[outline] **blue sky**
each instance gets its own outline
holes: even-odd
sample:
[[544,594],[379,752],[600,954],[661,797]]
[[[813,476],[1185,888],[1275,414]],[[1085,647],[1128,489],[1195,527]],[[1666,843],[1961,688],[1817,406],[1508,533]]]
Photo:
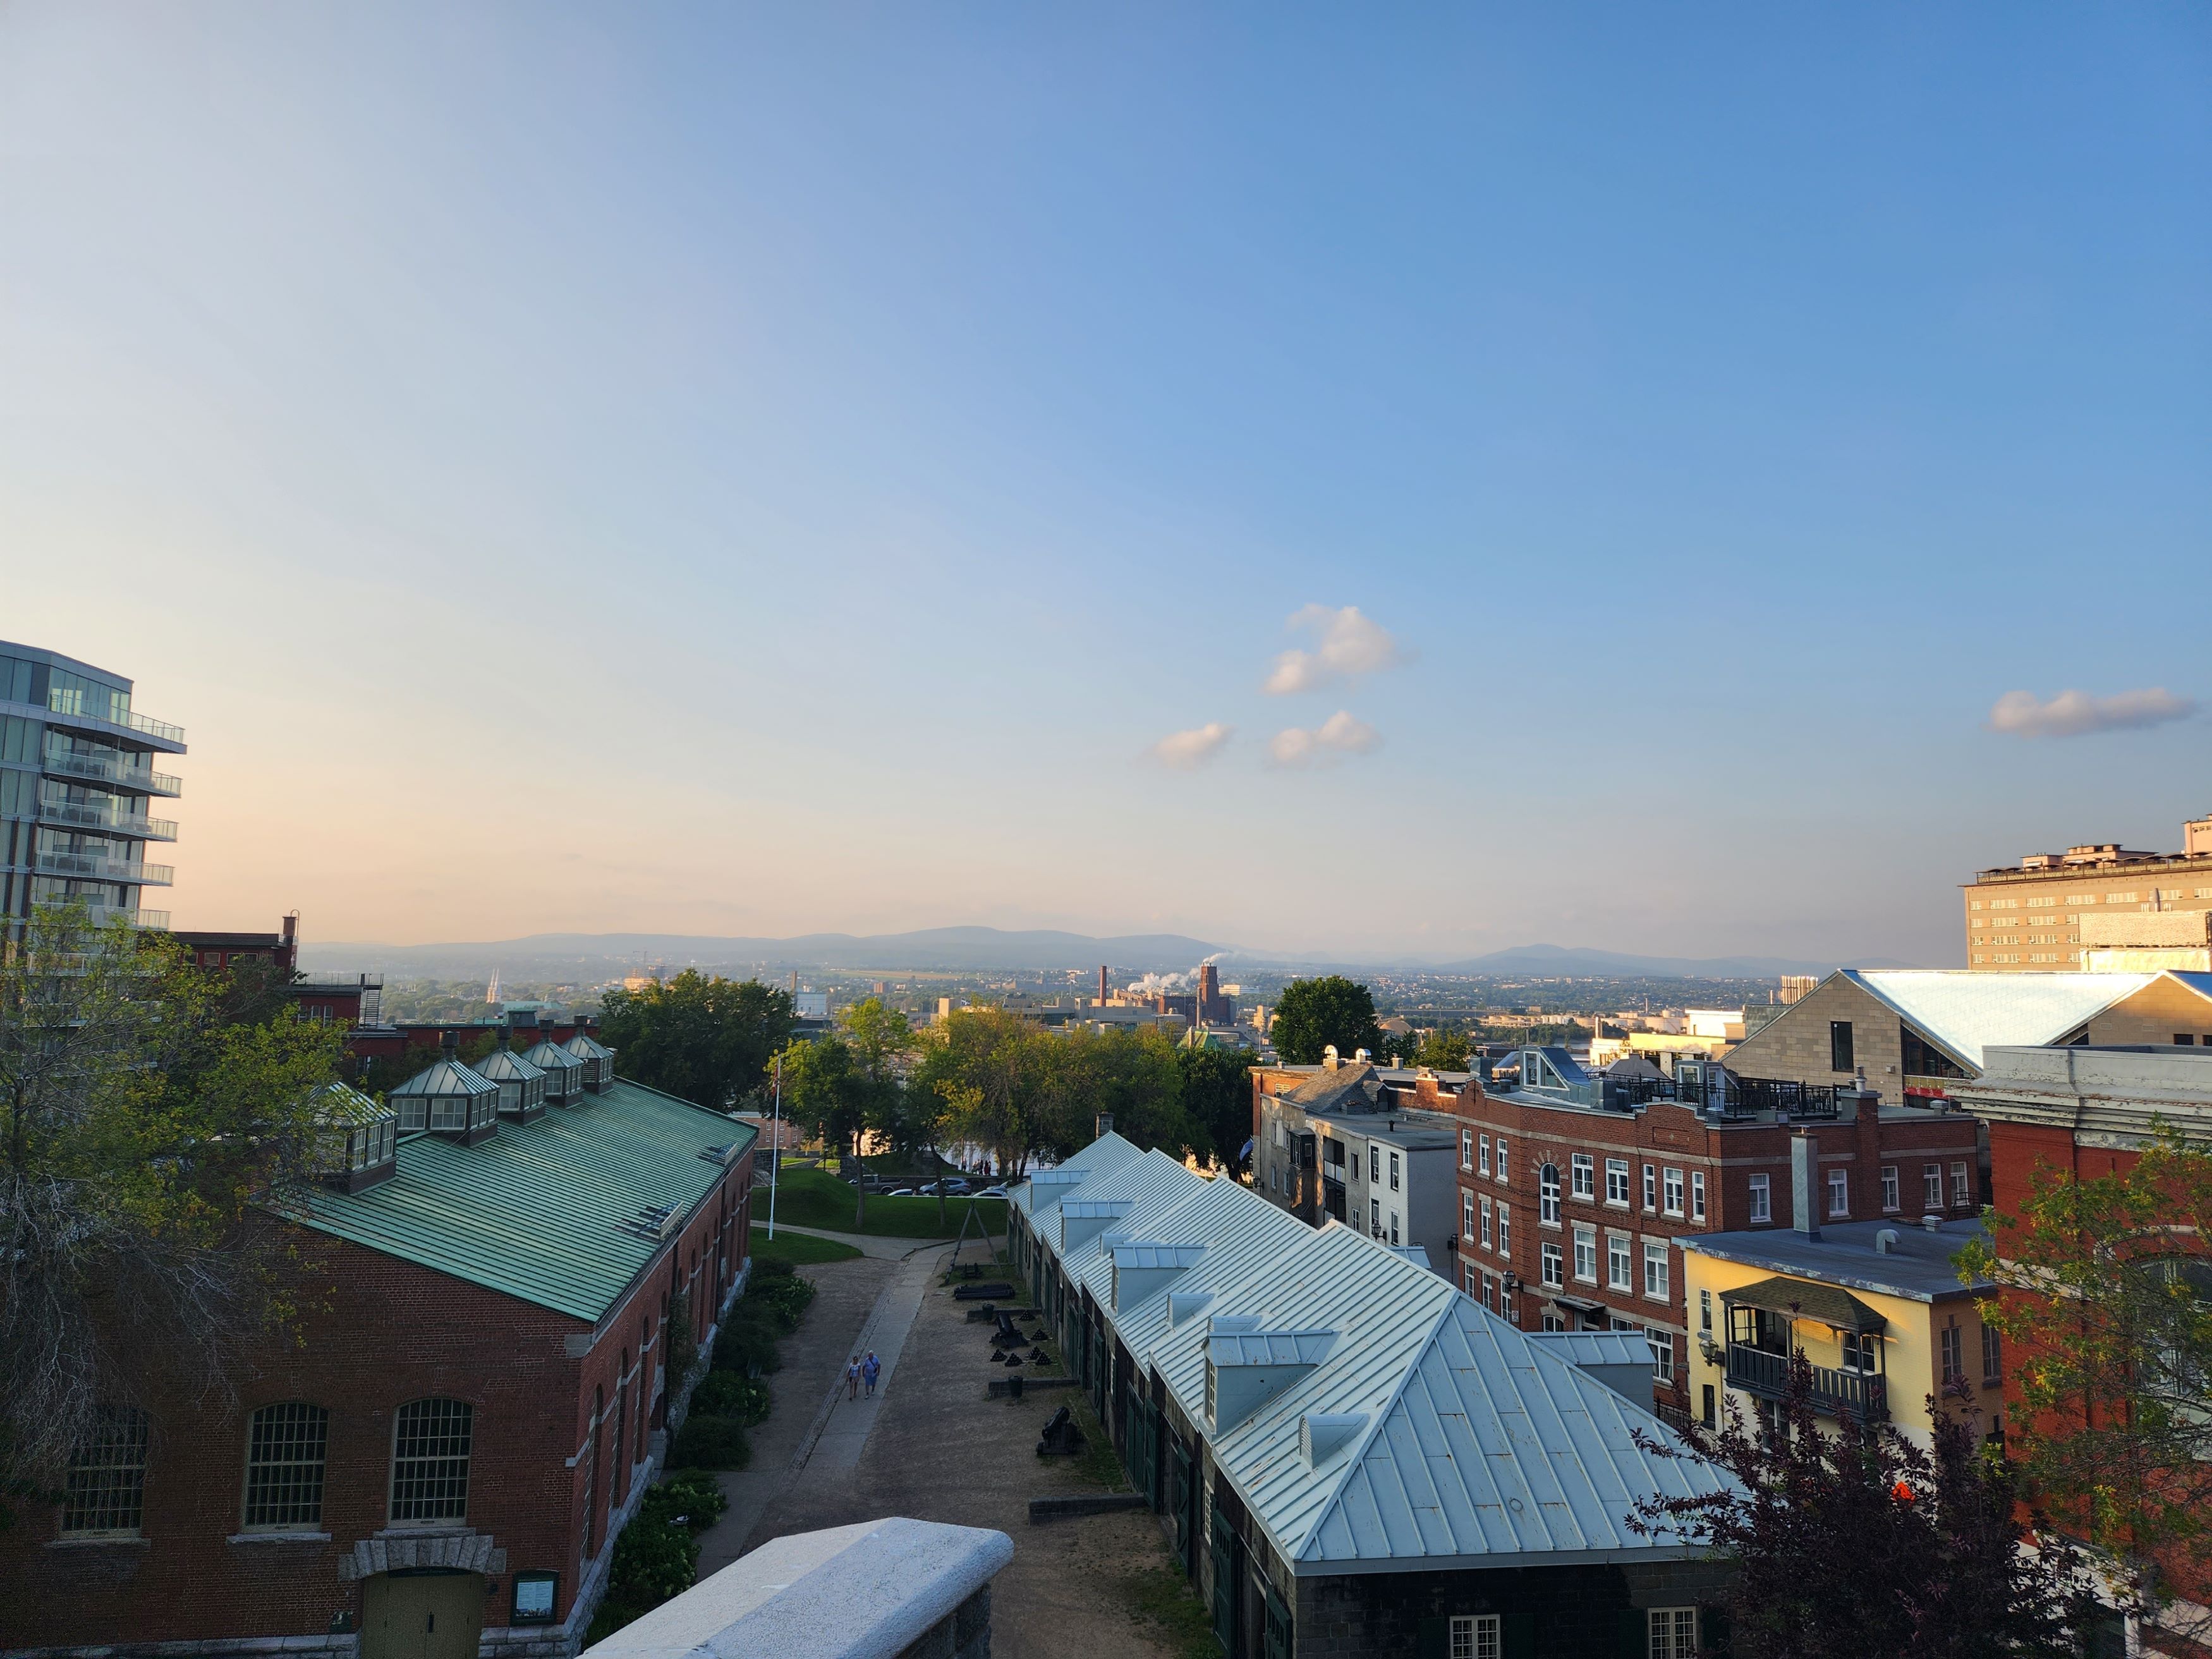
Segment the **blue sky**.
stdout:
[[[1444,955],[1539,939],[1657,952],[1960,959],[1958,880],[2025,851],[2094,838],[2165,848],[2212,802],[2207,542],[2212,505],[2212,15],[2197,8],[1869,7],[1847,11],[1437,7],[116,8],[26,4],[0,11],[0,629],[135,674],[142,708],[189,726],[179,922],[246,925],[298,906],[313,935],[407,942],[571,928],[770,933],[960,923],[1180,931],[1253,947]],[[1350,675],[1271,695],[1273,665],[1351,609]],[[2084,693],[2076,736],[1990,729],[2000,697]],[[1225,726],[1195,764],[1162,764],[1155,744]]]

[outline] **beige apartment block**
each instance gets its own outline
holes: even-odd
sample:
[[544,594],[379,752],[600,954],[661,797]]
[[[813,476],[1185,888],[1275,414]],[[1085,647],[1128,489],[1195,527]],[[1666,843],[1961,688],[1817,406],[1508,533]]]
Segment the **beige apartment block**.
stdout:
[[2115,843],[2079,844],[2061,854],[2031,854],[2018,865],[1981,871],[1963,890],[1968,968],[1974,971],[2016,973],[2137,972],[2212,967],[2212,956],[2166,956],[2206,945],[2202,931],[2185,938],[2185,926],[2169,920],[2174,912],[2212,912],[2212,816],[2184,825],[2182,853],[2161,854],[2128,849]]

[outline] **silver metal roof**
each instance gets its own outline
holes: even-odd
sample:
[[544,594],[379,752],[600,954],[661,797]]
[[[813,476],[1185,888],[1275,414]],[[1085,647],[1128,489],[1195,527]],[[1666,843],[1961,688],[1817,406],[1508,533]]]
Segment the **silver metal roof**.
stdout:
[[2148,973],[1995,973],[1958,969],[1844,970],[1844,975],[1891,1007],[1954,1060],[1980,1072],[1985,1047],[2002,1045],[2043,1046],[2057,1041],[2097,1014],[2152,982],[2158,975]]
[[1584,1331],[1523,1333],[1530,1341],[1578,1366],[1649,1364],[1651,1358],[1649,1343],[1641,1332]]
[[1185,1269],[1195,1264],[1204,1255],[1204,1246],[1195,1244],[1163,1245],[1145,1242],[1114,1245],[1110,1253],[1114,1264],[1122,1267]]
[[[1717,1490],[1724,1477],[1706,1465],[1656,1456],[1635,1446],[1634,1431],[1665,1444],[1673,1431],[1562,1355],[1489,1314],[1442,1279],[1350,1228],[1331,1224],[1316,1232],[1234,1182],[1200,1178],[1164,1153],[1121,1154],[1079,1188],[1086,1200],[1127,1204],[1121,1222],[1144,1245],[1203,1245],[1197,1260],[1124,1309],[1110,1306],[1110,1255],[1085,1244],[1069,1253],[1064,1267],[1086,1286],[1124,1346],[1168,1386],[1187,1417],[1206,1432],[1216,1463],[1283,1554],[1302,1573],[1663,1557],[1692,1553],[1679,1539],[1638,1537],[1625,1523],[1639,1497]],[[1209,1351],[1254,1356],[1243,1363],[1311,1367],[1218,1437],[1205,1418],[1205,1370]],[[1607,1344],[1602,1364],[1618,1364],[1636,1337]],[[1335,1428],[1317,1437],[1306,1427],[1316,1417]],[[1341,1419],[1358,1416],[1365,1426],[1346,1435]]]

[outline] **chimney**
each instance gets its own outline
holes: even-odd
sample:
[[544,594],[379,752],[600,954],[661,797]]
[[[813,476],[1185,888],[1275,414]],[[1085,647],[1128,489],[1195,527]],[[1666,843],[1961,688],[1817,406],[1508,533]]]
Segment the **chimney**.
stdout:
[[1113,1131],[1114,1122],[1113,1114],[1103,1112],[1096,1115],[1094,1121],[1095,1137],[1102,1139]]
[[1791,1136],[1790,1143],[1793,1224],[1796,1231],[1808,1238],[1820,1237],[1815,1206],[1816,1197],[1818,1143],[1812,1136],[1802,1131]]
[[1097,1004],[1101,1008],[1106,1006],[1109,992],[1108,980],[1109,972],[1107,965],[1102,964],[1098,969],[1098,981]]
[[1325,1047],[1322,1062],[1324,1068],[1332,1071],[1338,1069],[1340,1064],[1339,1054],[1335,1045],[1330,1044]]
[[441,1048],[443,1058],[448,1060],[456,1060],[458,1057],[459,1033],[448,1028],[441,1033]]

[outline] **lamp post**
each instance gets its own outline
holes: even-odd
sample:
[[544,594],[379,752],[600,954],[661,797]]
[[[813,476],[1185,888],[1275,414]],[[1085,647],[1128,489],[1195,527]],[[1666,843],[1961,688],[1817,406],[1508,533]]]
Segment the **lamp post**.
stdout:
[[781,1157],[781,1052],[775,1058],[774,1104],[771,1127],[770,1167],[771,1170],[771,1192],[767,1234],[769,1241],[773,1242],[775,1235],[775,1201]]

